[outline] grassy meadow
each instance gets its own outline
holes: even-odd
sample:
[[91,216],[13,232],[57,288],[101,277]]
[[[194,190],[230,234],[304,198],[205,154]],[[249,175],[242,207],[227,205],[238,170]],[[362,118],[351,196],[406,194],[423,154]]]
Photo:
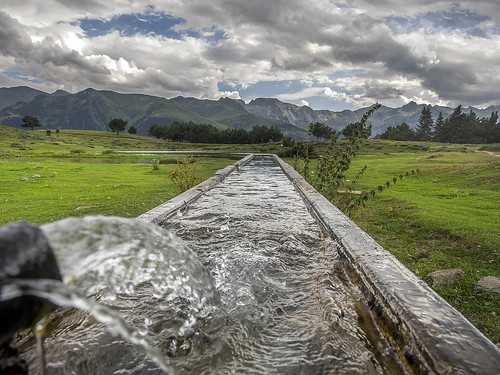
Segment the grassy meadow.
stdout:
[[[167,150],[166,142],[151,138],[101,132],[62,130],[57,137],[53,131],[51,137],[40,131],[26,131],[0,126],[1,137],[0,144],[0,225],[25,220],[38,224],[42,224],[73,216],[78,217],[90,215],[113,215],[125,217],[136,217],[177,195],[179,191],[169,177],[169,173],[176,165],[176,158],[171,156],[135,155],[119,155],[115,150]],[[198,162],[197,175],[201,180],[209,178],[218,170],[235,161],[227,158],[199,158]],[[159,169],[154,171],[152,161],[155,158],[160,160]],[[168,144],[177,150],[187,145]],[[25,177],[30,181],[21,181]]]
[[[464,280],[454,286],[436,290],[493,341],[500,344],[500,296],[491,296],[475,289],[476,282],[483,276],[500,276],[500,156],[500,145],[450,145],[431,143],[370,140],[361,149],[351,168],[352,179],[358,169],[367,164],[367,171],[358,179],[357,190],[370,190],[408,171],[419,169],[419,173],[404,178],[377,195],[352,213],[352,219],[386,249],[390,251],[418,276],[424,279],[427,274],[440,269],[461,268],[465,274]],[[68,217],[100,214],[135,217],[178,194],[178,190],[167,176],[175,165],[175,157],[169,156],[119,155],[118,150],[214,150],[232,152],[253,152],[280,153],[284,149],[276,144],[256,145],[194,145],[168,142],[152,138],[101,132],[61,130],[58,136],[53,130],[50,136],[44,131],[27,131],[0,126],[0,225],[22,220],[41,224]],[[199,158],[198,176],[204,180],[234,161],[226,158]],[[160,159],[159,170],[154,170],[151,163],[152,158]],[[30,178],[30,181],[20,181],[22,177]],[[317,148],[321,152],[322,145],[318,143]]]

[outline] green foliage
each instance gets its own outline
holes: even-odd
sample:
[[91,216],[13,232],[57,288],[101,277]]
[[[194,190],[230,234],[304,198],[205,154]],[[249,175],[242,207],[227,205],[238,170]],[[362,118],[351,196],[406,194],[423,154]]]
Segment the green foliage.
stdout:
[[458,105],[447,119],[443,118],[442,111],[433,125],[433,121],[430,106],[424,106],[419,119],[419,124],[415,132],[405,123],[394,127],[388,127],[384,133],[377,135],[378,139],[403,140],[432,141],[436,142],[465,144],[470,143],[496,143],[500,142],[500,125],[498,112],[492,112],[490,118],[479,118],[472,110],[468,113],[463,113],[461,105]]
[[282,154],[283,156],[303,158],[306,159],[314,159],[318,157],[318,153],[316,151],[315,145],[310,142],[296,142],[288,152]]
[[131,134],[137,134],[137,128],[133,126],[130,126],[128,130],[128,133]]
[[347,138],[356,137],[362,139],[367,139],[371,136],[372,130],[372,126],[366,124],[366,122],[373,112],[379,108],[380,108],[380,104],[375,104],[372,108],[365,113],[360,121],[353,123],[348,124],[339,134]]
[[332,133],[332,129],[330,127],[323,123],[316,122],[314,123],[310,123],[309,126],[308,134],[316,137],[317,142],[321,139],[329,139]]
[[364,115],[361,120],[349,128],[348,135],[344,141],[340,142],[339,139],[344,132],[335,133],[331,136],[324,154],[318,158],[317,170],[317,174],[315,177],[309,172],[308,159],[305,160],[304,173],[306,180],[310,181],[316,189],[324,195],[328,199],[332,201],[336,201],[339,193],[339,189],[344,185],[346,178],[346,173],[350,168],[352,160],[366,136],[371,130],[371,126],[366,125],[367,119],[381,106],[378,103],[369,110]]
[[421,113],[419,120],[419,123],[415,132],[415,140],[422,141],[431,141],[433,136],[433,120],[431,111],[432,107],[429,105],[423,107]]
[[39,127],[41,126],[39,122],[38,118],[31,116],[24,116],[22,120],[21,128],[22,127],[28,127],[34,130],[34,127]]
[[283,138],[282,145],[285,147],[293,147],[295,143],[295,142],[292,137],[288,136],[287,136]]
[[415,133],[413,129],[411,129],[407,123],[404,122],[399,125],[395,126],[396,127],[389,126],[384,133],[379,134],[375,137],[378,139],[397,140],[401,141],[406,140],[415,140]]
[[179,192],[181,193],[193,187],[199,183],[200,179],[196,175],[196,170],[198,165],[198,161],[193,161],[193,156],[188,157],[184,155],[179,159],[177,159],[177,164],[175,169],[171,170],[169,175],[170,179],[177,187]]
[[149,130],[149,135],[159,139],[170,140],[176,142],[203,143],[213,144],[217,143],[230,144],[247,144],[273,142],[278,142],[282,139],[283,135],[277,128],[257,125],[253,126],[251,131],[249,132],[241,128],[238,129],[228,128],[221,131],[214,126],[209,124],[196,124],[192,122],[182,123],[175,121],[169,126],[167,125],[161,126],[154,123]]
[[110,120],[108,124],[109,127],[112,131],[117,133],[117,136],[120,132],[124,131],[128,122],[122,119],[117,118],[113,118],[115,119]]
[[159,170],[160,169],[159,164],[160,164],[160,160],[158,159],[152,159],[151,164],[152,164],[152,168],[155,172],[155,170]]
[[[366,112],[360,121],[345,128],[349,131],[343,131],[333,134],[327,143],[322,155],[318,159],[316,168],[311,168],[309,164],[312,156],[307,147],[312,143],[296,144],[293,164],[294,168],[300,171],[309,182],[321,193],[343,211],[350,215],[352,211],[359,206],[363,206],[368,199],[373,199],[376,195],[392,185],[396,184],[398,180],[402,180],[405,176],[409,176],[410,172],[394,177],[377,187],[364,192],[356,190],[359,178],[366,172],[366,165],[359,169],[356,174],[349,179],[347,177],[354,159],[367,136],[371,131],[371,126],[366,124],[370,117],[381,105],[376,104]],[[345,140],[340,140],[340,135],[348,134]],[[411,175],[415,175],[415,170],[411,170]],[[311,124],[310,128],[314,128],[315,124]]]

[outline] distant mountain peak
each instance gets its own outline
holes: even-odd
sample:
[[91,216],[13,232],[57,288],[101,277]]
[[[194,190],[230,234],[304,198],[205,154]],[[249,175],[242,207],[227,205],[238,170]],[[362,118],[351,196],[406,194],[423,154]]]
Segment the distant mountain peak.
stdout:
[[411,101],[405,105],[401,107],[401,110],[405,112],[414,112],[419,110],[419,106],[415,101]]
[[57,90],[51,94],[49,95],[54,96],[61,96],[70,95],[72,94],[64,90],[59,89]]

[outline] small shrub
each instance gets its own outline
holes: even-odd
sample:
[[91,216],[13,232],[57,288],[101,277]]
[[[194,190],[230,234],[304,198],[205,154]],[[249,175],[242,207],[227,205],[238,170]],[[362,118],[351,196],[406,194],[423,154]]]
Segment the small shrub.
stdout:
[[75,154],[84,154],[85,152],[84,150],[80,149],[74,149],[70,151],[70,153]]
[[169,176],[172,181],[177,187],[181,193],[195,186],[200,180],[196,175],[197,161],[193,161],[193,156],[188,157],[183,155],[181,159],[177,159],[177,165],[174,170],[171,171]]
[[282,145],[285,147],[292,147],[295,143],[295,141],[289,136],[283,138]]

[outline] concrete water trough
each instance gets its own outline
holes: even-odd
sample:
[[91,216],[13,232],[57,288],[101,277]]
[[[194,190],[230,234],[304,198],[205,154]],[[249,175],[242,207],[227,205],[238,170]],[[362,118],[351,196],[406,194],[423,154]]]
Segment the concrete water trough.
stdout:
[[[213,177],[184,193],[142,215],[138,219],[163,226],[168,224],[174,217],[180,217],[209,192],[221,185],[234,174],[251,162],[260,159],[270,160],[277,165],[293,184],[296,192],[303,200],[310,214],[317,222],[325,234],[330,237],[343,269],[352,283],[357,287],[365,305],[380,333],[394,352],[398,360],[406,372],[413,374],[500,374],[500,350],[457,311],[410,271],[392,255],[384,249],[304,180],[302,176],[282,160],[274,155],[250,155],[232,165],[216,173]],[[219,211],[220,207],[214,206],[213,211]]]

